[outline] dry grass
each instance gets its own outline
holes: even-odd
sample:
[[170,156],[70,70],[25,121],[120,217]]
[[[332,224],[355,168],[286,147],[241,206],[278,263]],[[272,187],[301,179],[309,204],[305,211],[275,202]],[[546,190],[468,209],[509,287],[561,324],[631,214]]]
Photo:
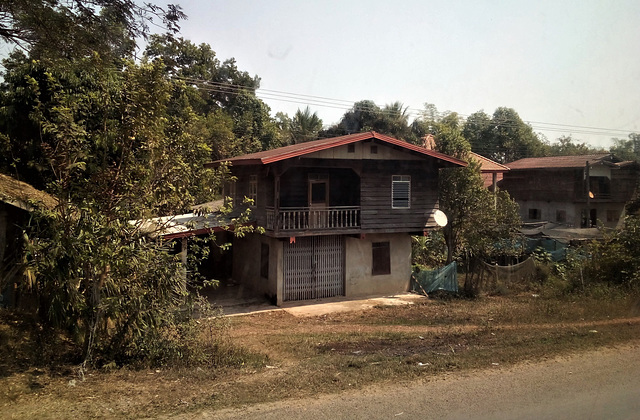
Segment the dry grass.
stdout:
[[[241,360],[228,367],[167,368],[137,371],[124,369],[92,372],[84,382],[65,371],[36,366],[24,360],[13,369],[5,363],[0,379],[0,405],[5,416],[19,418],[58,418],[63,417],[104,418],[143,417],[188,412],[204,407],[217,408],[328,393],[373,384],[403,381],[464,370],[491,368],[605,346],[612,346],[640,338],[640,307],[638,299],[624,296],[602,299],[584,297],[568,299],[545,299],[525,294],[511,297],[486,297],[476,300],[431,301],[413,306],[376,307],[370,310],[308,318],[296,318],[284,312],[265,313],[233,318],[225,342],[231,343]],[[9,350],[19,335],[10,323],[0,324],[0,351]]]

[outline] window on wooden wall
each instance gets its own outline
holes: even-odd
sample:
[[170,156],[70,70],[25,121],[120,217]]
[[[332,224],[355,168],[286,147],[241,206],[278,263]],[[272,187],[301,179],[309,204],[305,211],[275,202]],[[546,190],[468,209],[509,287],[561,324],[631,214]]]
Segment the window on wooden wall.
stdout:
[[261,245],[260,272],[261,277],[265,278],[269,278],[269,244],[263,243]]
[[252,175],[250,176],[249,187],[249,194],[248,198],[252,199],[253,201],[253,206],[257,205],[257,200],[258,184],[257,175]]
[[383,275],[390,274],[391,271],[390,266],[390,242],[373,242],[372,245],[372,275]]
[[408,175],[392,175],[392,208],[397,209],[406,209],[410,208],[411,177]]
[[556,222],[561,223],[565,223],[566,221],[566,211],[564,210],[556,210]]
[[229,181],[224,183],[223,188],[223,196],[226,204],[227,202],[232,201],[235,205],[236,199],[236,182],[234,181]]

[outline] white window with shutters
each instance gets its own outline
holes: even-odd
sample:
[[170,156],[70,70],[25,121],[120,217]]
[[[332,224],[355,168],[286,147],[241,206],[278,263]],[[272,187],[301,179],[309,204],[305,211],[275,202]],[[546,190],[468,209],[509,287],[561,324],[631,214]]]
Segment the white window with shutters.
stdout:
[[410,208],[411,182],[411,177],[408,175],[392,175],[392,209],[406,209]]

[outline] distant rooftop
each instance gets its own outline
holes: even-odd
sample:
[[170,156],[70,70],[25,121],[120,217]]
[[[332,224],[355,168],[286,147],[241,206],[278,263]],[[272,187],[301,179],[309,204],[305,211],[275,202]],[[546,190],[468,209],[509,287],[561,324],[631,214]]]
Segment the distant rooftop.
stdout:
[[500,173],[509,171],[510,168],[506,166],[473,152],[470,152],[469,155],[480,163],[481,167],[481,173]]
[[548,157],[526,158],[522,159],[506,164],[506,166],[512,170],[527,169],[561,168],[579,168],[584,167],[587,161],[591,164],[598,163],[609,163],[614,164],[620,161],[610,153],[597,153],[595,154],[568,156],[554,156]]

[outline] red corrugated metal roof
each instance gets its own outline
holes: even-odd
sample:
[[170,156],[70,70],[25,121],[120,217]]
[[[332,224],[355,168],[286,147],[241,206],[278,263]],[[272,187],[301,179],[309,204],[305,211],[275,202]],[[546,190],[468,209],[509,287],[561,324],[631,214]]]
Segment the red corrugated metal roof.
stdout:
[[231,158],[218,161],[213,163],[230,162],[234,165],[268,164],[308,154],[315,152],[362,141],[372,139],[424,155],[432,157],[449,163],[455,165],[466,166],[467,163],[453,157],[409,143],[405,141],[371,131],[343,136],[317,140],[254,153]]
[[481,173],[501,173],[509,171],[510,168],[506,166],[473,152],[470,152],[470,156],[480,162],[481,168]]
[[549,157],[527,158],[522,159],[506,164],[511,170],[526,169],[560,168],[575,168],[584,167],[587,161],[591,164],[600,162],[612,156],[610,153],[599,153],[594,154],[571,156],[555,156]]

